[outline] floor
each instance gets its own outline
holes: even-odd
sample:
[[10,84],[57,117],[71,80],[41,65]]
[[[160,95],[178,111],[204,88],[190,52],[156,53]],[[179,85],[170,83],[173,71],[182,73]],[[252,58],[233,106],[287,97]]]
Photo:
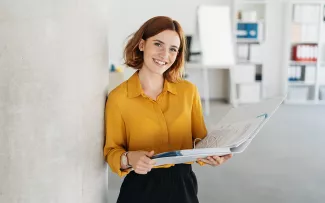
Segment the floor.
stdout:
[[[280,108],[260,132],[245,152],[238,154],[222,166],[216,167],[194,165],[194,170],[197,176],[199,184],[199,198],[201,203],[310,203],[321,203],[325,202],[325,109],[325,105],[321,106],[311,106],[305,105],[301,106],[283,105]],[[230,105],[219,103],[213,103],[211,109],[211,115],[206,118],[207,127],[218,121],[230,109]],[[110,199],[109,203],[116,201],[121,180],[116,175],[110,175],[109,180],[109,193]]]

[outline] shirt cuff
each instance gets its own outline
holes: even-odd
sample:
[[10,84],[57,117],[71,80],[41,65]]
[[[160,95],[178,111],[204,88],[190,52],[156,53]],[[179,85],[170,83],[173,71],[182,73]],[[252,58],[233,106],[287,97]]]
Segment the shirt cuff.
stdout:
[[203,166],[207,164],[201,161],[195,161],[201,166]]

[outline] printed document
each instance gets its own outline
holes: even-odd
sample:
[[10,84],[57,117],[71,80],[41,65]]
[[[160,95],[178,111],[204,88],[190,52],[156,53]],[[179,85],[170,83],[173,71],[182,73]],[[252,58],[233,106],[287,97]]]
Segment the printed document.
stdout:
[[235,153],[241,153],[247,148],[253,139],[264,125],[276,111],[285,98],[286,97],[280,97],[282,98],[269,99],[256,104],[246,105],[231,109],[221,121],[216,124],[203,140],[194,140],[194,144],[193,149],[188,149],[161,153],[153,156],[152,159],[156,161],[156,166],[167,164],[176,164],[196,161],[197,159],[215,155],[220,156]]

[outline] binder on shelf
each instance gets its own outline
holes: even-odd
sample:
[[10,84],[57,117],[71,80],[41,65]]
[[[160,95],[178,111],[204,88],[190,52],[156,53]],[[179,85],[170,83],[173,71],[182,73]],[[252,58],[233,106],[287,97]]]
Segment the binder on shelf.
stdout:
[[301,42],[302,40],[301,34],[302,30],[301,29],[301,25],[299,24],[292,24],[291,27],[291,41],[294,42]]
[[298,44],[300,45],[294,45],[293,48],[292,54],[292,58],[294,61],[298,61],[303,62],[303,61],[310,62],[316,62],[318,57],[318,45],[314,44],[313,45],[309,44],[302,44],[304,45]]
[[238,22],[237,25],[237,38],[252,39],[257,39],[258,35],[258,28],[257,30],[258,24],[256,23],[244,23]]
[[305,66],[304,77],[304,81],[307,83],[314,83],[316,78],[316,67],[314,66]]
[[301,81],[302,79],[302,67],[300,66],[290,66],[288,70],[288,81]]
[[304,4],[295,4],[293,10],[293,22],[300,23],[315,23],[319,22],[319,18],[320,8],[318,5]]
[[262,49],[263,49],[263,45],[252,44],[250,47],[250,58],[249,60],[254,63],[258,63],[262,64],[263,62],[263,53],[264,53]]
[[303,80],[302,79],[302,67],[298,66],[297,68],[296,66],[296,79],[299,81]]
[[319,34],[318,30],[318,26],[313,24],[292,24],[291,29],[291,41],[294,43],[309,43],[317,42],[318,40],[318,34]]
[[244,10],[240,12],[241,19],[240,20],[244,22],[256,22],[257,20],[257,13],[256,11],[248,10]]
[[319,90],[319,99],[323,101],[325,101],[325,86],[321,86]]
[[261,41],[263,40],[263,34],[264,36],[263,29],[263,23],[261,22],[238,22],[237,25],[237,38],[240,39],[245,39]]

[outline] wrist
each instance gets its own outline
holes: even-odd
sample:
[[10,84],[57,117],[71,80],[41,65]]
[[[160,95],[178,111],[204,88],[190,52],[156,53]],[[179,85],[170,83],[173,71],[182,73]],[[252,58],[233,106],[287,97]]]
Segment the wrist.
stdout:
[[125,169],[132,168],[132,167],[129,162],[129,152],[124,152],[121,156],[121,169]]

